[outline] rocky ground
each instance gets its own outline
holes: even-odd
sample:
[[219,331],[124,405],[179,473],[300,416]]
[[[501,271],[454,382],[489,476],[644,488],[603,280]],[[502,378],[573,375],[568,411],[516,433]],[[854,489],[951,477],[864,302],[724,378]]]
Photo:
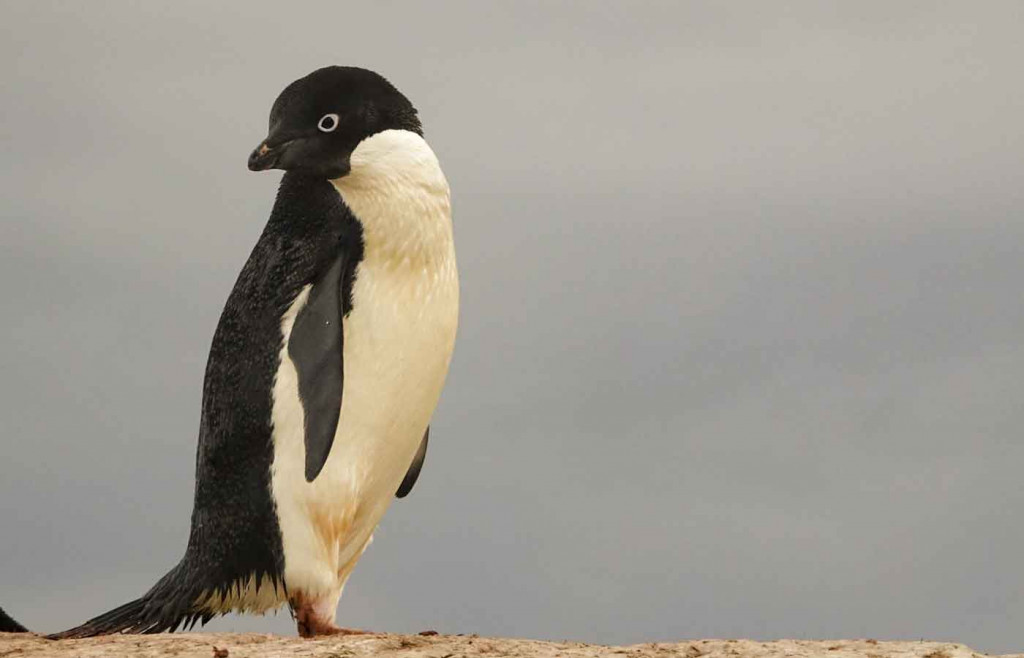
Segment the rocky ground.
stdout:
[[[135,656],[147,658],[286,658],[290,657],[337,658],[383,657],[420,658],[453,658],[474,656],[600,658],[667,658],[673,656],[688,658],[801,658],[819,656],[830,658],[982,658],[980,654],[963,645],[949,643],[861,640],[818,641],[786,640],[763,642],[744,640],[698,640],[674,643],[653,643],[625,646],[603,646],[572,642],[549,642],[515,639],[484,638],[475,636],[407,635],[354,636],[312,640],[260,634],[195,633],[140,636],[125,635],[54,642],[30,634],[0,634],[0,658],[95,658],[111,656]],[[1024,658],[1024,654],[1012,654],[1001,658]]]

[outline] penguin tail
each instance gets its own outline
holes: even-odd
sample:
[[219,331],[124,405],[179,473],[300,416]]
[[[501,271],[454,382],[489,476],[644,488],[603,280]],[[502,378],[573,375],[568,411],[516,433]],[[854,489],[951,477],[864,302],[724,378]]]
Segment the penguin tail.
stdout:
[[6,613],[1,607],[0,610],[0,632],[5,633],[25,633],[29,631]]
[[181,625],[188,627],[202,618],[204,625],[213,615],[209,613],[178,613],[158,605],[154,606],[152,601],[144,596],[98,616],[76,627],[47,636],[48,639],[77,639],[119,633],[130,633],[147,634],[167,632],[174,632]]
[[197,610],[196,599],[188,587],[183,587],[178,575],[182,568],[181,563],[167,574],[145,595],[98,616],[76,627],[46,636],[55,640],[84,638],[119,633],[147,634],[173,632],[180,627],[189,628],[201,619],[204,625],[215,614],[205,610]]

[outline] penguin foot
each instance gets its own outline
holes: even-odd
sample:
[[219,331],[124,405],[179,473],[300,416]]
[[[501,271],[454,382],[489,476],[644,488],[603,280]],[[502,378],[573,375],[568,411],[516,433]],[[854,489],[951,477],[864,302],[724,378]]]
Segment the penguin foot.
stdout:
[[377,635],[379,634],[371,631],[338,627],[330,623],[326,623],[313,619],[308,619],[304,620],[300,618],[297,621],[298,634],[304,638],[310,638],[328,635]]
[[314,599],[305,597],[301,595],[295,595],[290,600],[293,616],[296,621],[298,634],[304,638],[310,638],[328,635],[378,635],[374,632],[358,629],[342,628],[334,625],[334,614],[337,603],[337,596]]

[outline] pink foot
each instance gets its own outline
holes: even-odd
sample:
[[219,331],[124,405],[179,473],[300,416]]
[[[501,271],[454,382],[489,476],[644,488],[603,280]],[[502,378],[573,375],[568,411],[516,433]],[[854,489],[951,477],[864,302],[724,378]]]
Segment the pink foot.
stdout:
[[311,623],[298,620],[297,625],[299,635],[304,638],[310,638],[328,635],[378,635],[374,632],[360,629],[354,629],[338,627],[332,624]]
[[334,624],[334,612],[333,608],[328,612],[323,605],[317,605],[317,601],[310,600],[300,594],[295,594],[289,602],[296,620],[298,633],[301,637],[306,638],[328,635],[377,635],[373,632],[359,629],[340,628]]

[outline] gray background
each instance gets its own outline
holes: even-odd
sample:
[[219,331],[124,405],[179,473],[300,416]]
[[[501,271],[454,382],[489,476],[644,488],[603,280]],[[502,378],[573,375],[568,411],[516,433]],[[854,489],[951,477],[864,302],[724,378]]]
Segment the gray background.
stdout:
[[[283,3],[46,3],[25,1],[2,3],[0,210],[0,425],[3,433],[0,604],[35,630],[60,630],[139,595],[178,559],[187,538],[202,371],[219,310],[270,209],[279,174],[248,173],[245,158],[264,135],[270,103],[288,82],[328,63],[358,64],[383,72],[416,103],[452,184],[464,298],[459,343],[423,477],[411,497],[394,505],[342,598],[340,623],[389,631],[442,630],[617,643],[717,636],[955,639],[990,653],[1024,649],[1023,306],[1024,254],[1024,5],[1018,2],[674,3],[320,3],[282,10]],[[294,633],[286,613],[275,617],[220,620],[211,627]]]

